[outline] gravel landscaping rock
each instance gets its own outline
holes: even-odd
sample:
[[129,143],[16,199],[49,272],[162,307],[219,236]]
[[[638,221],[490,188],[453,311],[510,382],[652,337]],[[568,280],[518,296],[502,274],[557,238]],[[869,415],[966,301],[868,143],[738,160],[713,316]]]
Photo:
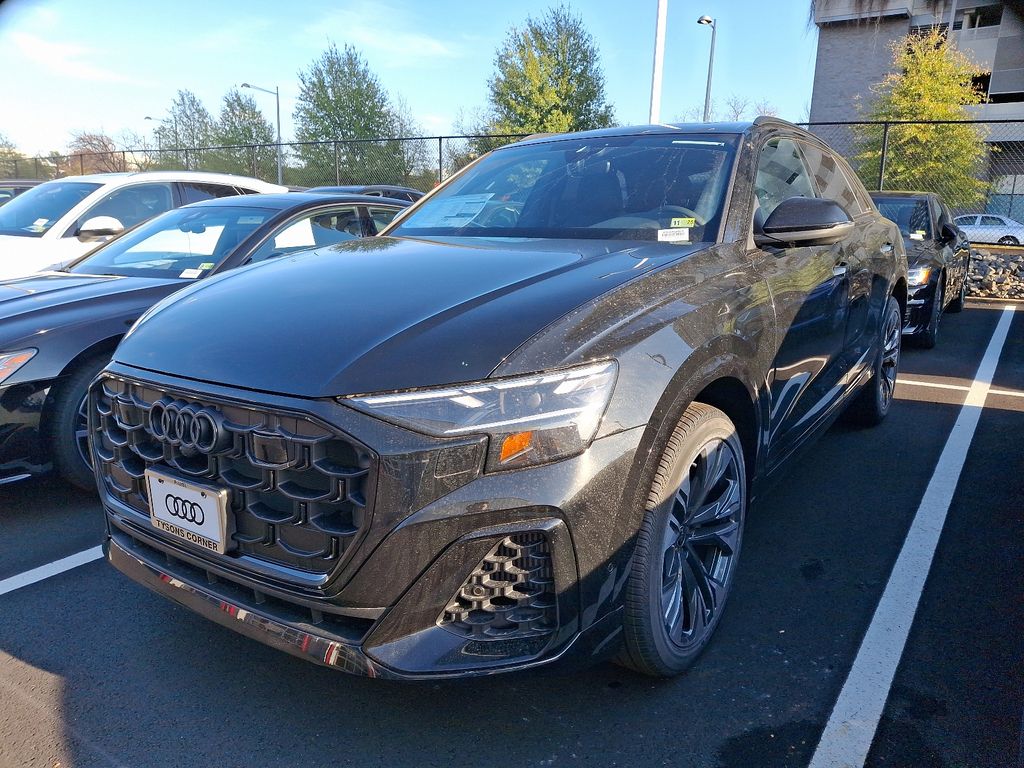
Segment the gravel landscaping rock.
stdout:
[[1024,250],[1004,251],[991,251],[979,248],[973,251],[968,294],[972,296],[1007,299],[1017,299],[1024,300]]

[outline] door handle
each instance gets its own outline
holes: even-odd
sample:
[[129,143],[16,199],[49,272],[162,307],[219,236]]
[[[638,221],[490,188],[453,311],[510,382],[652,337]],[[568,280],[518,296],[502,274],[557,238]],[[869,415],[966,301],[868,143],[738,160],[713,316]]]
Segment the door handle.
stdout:
[[888,242],[879,247],[882,253],[887,255],[893,252],[893,244]]

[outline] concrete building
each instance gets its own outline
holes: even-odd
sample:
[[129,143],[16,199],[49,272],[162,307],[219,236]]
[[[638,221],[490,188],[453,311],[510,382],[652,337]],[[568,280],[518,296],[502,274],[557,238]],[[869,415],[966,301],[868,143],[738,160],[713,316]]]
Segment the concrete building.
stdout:
[[[986,103],[968,108],[978,120],[1005,120],[1021,122],[990,124],[987,141],[994,146],[987,174],[995,187],[984,208],[1019,218],[1024,215],[1024,2],[1016,0],[870,0],[866,3],[853,0],[814,0],[813,18],[819,32],[815,72],[809,118],[811,123],[854,121],[861,119],[873,94],[871,88],[891,70],[891,42],[914,31],[940,26],[952,31],[953,41],[987,73],[976,81],[986,94]],[[850,140],[848,129],[818,126],[811,129],[842,145]]]

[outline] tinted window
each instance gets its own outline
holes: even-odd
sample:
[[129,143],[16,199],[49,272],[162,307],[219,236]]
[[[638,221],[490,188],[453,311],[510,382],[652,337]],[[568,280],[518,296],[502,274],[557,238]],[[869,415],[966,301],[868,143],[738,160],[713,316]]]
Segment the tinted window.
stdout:
[[305,214],[299,219],[290,221],[279,229],[250,256],[246,263],[252,263],[298,251],[329,245],[358,238],[363,234],[357,208],[353,206]]
[[1004,226],[1004,222],[1000,218],[993,216],[986,216],[981,216],[980,226]]
[[238,193],[234,187],[225,185],[188,182],[183,182],[181,186],[183,197],[183,204],[198,202],[204,200],[232,196],[236,196]]
[[766,220],[778,204],[791,197],[816,197],[808,171],[794,141],[788,139],[778,138],[769,140],[761,150],[755,180],[755,195],[759,204],[759,216]]
[[960,216],[955,219],[956,224],[959,226],[968,226],[975,225],[977,220],[977,216]]
[[151,218],[174,207],[170,183],[149,183],[129,186],[118,189],[106,196],[86,212],[68,234],[75,235],[79,227],[89,219],[98,216],[108,216],[117,220],[126,229]]
[[801,144],[804,156],[811,174],[815,181],[819,195],[824,198],[837,201],[852,217],[867,210],[861,201],[841,165],[836,158],[822,148],[808,144]]
[[137,229],[100,248],[71,267],[69,271],[76,273],[194,279],[207,275],[258,227],[274,215],[273,211],[249,207],[212,206],[193,209],[185,208],[176,209],[142,225]]
[[52,227],[54,223],[90,194],[101,187],[99,183],[68,181],[52,181],[40,185],[26,191],[0,208],[0,234],[39,237]]
[[375,235],[385,228],[395,217],[399,213],[399,209],[370,206],[368,210],[369,211],[370,223],[373,231],[366,233],[370,235]]
[[388,234],[417,237],[431,236],[619,239],[693,241],[716,239],[737,136],[680,133],[672,135],[608,136],[560,140],[498,149],[442,188]]
[[881,215],[897,224],[904,237],[921,238],[930,238],[932,233],[927,200],[908,197],[888,197],[874,196],[875,203]]

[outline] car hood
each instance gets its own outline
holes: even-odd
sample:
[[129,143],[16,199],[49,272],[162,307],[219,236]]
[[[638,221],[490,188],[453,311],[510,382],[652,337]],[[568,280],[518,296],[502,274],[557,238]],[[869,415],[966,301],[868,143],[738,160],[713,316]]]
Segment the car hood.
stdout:
[[[183,285],[183,281],[145,278],[82,275],[57,272],[44,272],[29,277],[0,281],[0,321],[10,322],[46,317],[56,318],[59,314],[83,312],[85,317],[94,317],[98,307],[109,303],[120,311],[137,299],[141,310],[146,308]],[[42,328],[48,324],[44,320]]]
[[595,241],[469,242],[371,238],[259,264],[196,285],[155,308],[118,347],[114,360],[131,366],[217,384],[303,397],[323,397],[462,382],[485,377],[509,354],[545,326],[586,301],[644,273],[689,254],[706,245]]

